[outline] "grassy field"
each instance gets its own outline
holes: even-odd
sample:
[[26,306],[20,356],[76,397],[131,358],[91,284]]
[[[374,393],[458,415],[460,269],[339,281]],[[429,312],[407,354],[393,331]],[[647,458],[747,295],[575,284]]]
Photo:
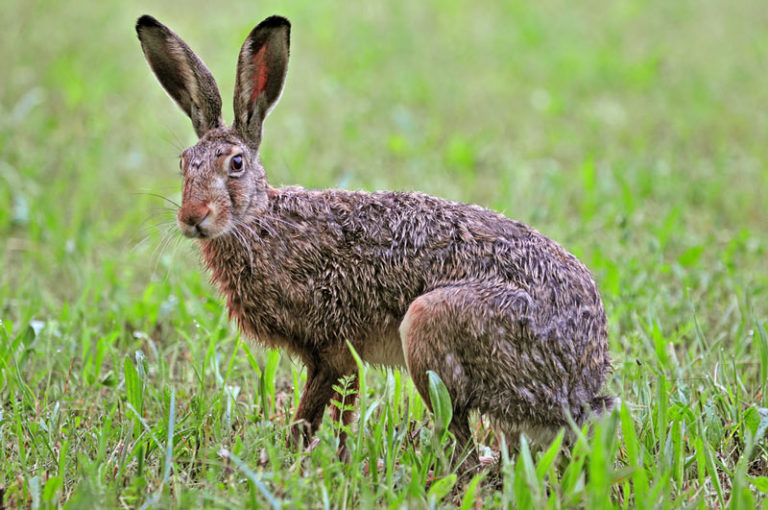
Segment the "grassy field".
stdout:
[[[361,2],[201,2],[75,3],[8,0],[0,9],[0,383],[0,507],[321,507],[608,508],[768,508],[768,84],[768,12],[763,1],[510,2],[433,0],[375,5]],[[282,13],[293,21],[291,68],[282,101],[268,120],[261,154],[273,185],[416,190],[489,207],[534,226],[572,251],[594,272],[608,311],[614,371],[605,389],[625,402],[620,411],[590,427],[573,448],[530,452],[524,444],[519,455],[502,458],[503,489],[477,479],[460,491],[452,490],[450,437],[442,440],[406,374],[365,368],[360,418],[351,428],[352,463],[336,461],[334,426],[327,418],[312,452],[294,453],[283,440],[305,376],[301,365],[241,338],[201,266],[195,244],[176,233],[173,208],[153,194],[179,199],[178,153],[196,140],[188,121],[159,88],[143,59],[132,25],[146,11],[178,31],[210,66],[221,87],[229,122],[237,50],[251,27],[269,14]],[[480,422],[478,440],[494,446]]]

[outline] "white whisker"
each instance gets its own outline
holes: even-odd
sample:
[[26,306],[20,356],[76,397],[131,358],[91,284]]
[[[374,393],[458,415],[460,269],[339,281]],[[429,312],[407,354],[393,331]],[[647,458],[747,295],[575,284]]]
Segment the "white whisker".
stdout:
[[249,266],[252,274],[255,273],[255,269],[252,248],[248,243],[245,234],[240,230],[239,230],[237,224],[233,227],[232,231],[236,240],[238,241],[246,252],[248,256],[249,260]]
[[276,221],[299,230],[301,229],[300,225],[294,222],[289,221],[275,216],[269,215],[265,215],[264,217],[274,221]]
[[177,208],[175,209],[180,209],[181,206],[176,202],[160,194],[152,192],[135,192],[134,195],[142,195],[154,197],[159,198],[175,206]]

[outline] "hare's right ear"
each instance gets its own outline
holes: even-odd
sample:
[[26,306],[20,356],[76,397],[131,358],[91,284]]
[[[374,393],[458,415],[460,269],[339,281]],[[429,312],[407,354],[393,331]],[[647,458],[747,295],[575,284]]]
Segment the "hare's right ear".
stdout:
[[221,116],[222,101],[213,76],[199,57],[173,32],[154,18],[145,14],[137,20],[136,29],[146,59],[161,85],[171,97],[190,118],[196,133],[200,137],[210,130],[225,125]]
[[249,145],[256,148],[260,144],[263,120],[279,99],[286,76],[289,53],[290,22],[281,16],[271,16],[260,23],[250,32],[239,53],[234,98],[235,128]]

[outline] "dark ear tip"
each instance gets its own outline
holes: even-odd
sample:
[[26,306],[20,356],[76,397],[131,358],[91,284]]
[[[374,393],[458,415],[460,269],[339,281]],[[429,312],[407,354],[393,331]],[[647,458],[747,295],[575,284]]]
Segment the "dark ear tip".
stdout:
[[277,15],[272,15],[261,22],[257,25],[256,29],[273,28],[280,28],[285,27],[289,29],[291,25],[289,21],[285,18],[281,16]]
[[138,18],[136,25],[137,32],[144,28],[157,27],[161,27],[163,26],[158,20],[153,17],[149,15],[145,14]]

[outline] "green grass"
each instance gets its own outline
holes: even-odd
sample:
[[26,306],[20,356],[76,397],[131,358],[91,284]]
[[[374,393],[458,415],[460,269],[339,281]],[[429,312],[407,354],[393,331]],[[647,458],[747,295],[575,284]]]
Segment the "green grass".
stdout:
[[[685,508],[768,508],[768,264],[768,78],[768,19],[763,1],[588,2],[397,2],[390,5],[254,2],[141,2],[142,6],[9,0],[0,11],[0,316],[0,492],[7,507],[364,507],[414,507]],[[523,442],[518,454],[502,458],[503,489],[477,481],[455,492],[449,462],[453,446],[403,373],[365,369],[359,420],[350,427],[351,464],[337,462],[334,424],[326,420],[313,451],[294,454],[283,443],[305,374],[300,364],[241,339],[201,268],[194,244],[175,233],[172,210],[150,193],[179,198],[176,155],[195,140],[189,122],[157,86],[141,54],[132,25],[146,11],[176,29],[209,64],[229,105],[238,48],[251,27],[268,14],[281,13],[293,20],[292,59],[284,98],[267,122],[262,155],[273,185],[417,190],[487,206],[535,226],[581,258],[595,274],[607,307],[614,371],[605,389],[626,402],[621,411],[589,427],[574,446],[533,451]]]

